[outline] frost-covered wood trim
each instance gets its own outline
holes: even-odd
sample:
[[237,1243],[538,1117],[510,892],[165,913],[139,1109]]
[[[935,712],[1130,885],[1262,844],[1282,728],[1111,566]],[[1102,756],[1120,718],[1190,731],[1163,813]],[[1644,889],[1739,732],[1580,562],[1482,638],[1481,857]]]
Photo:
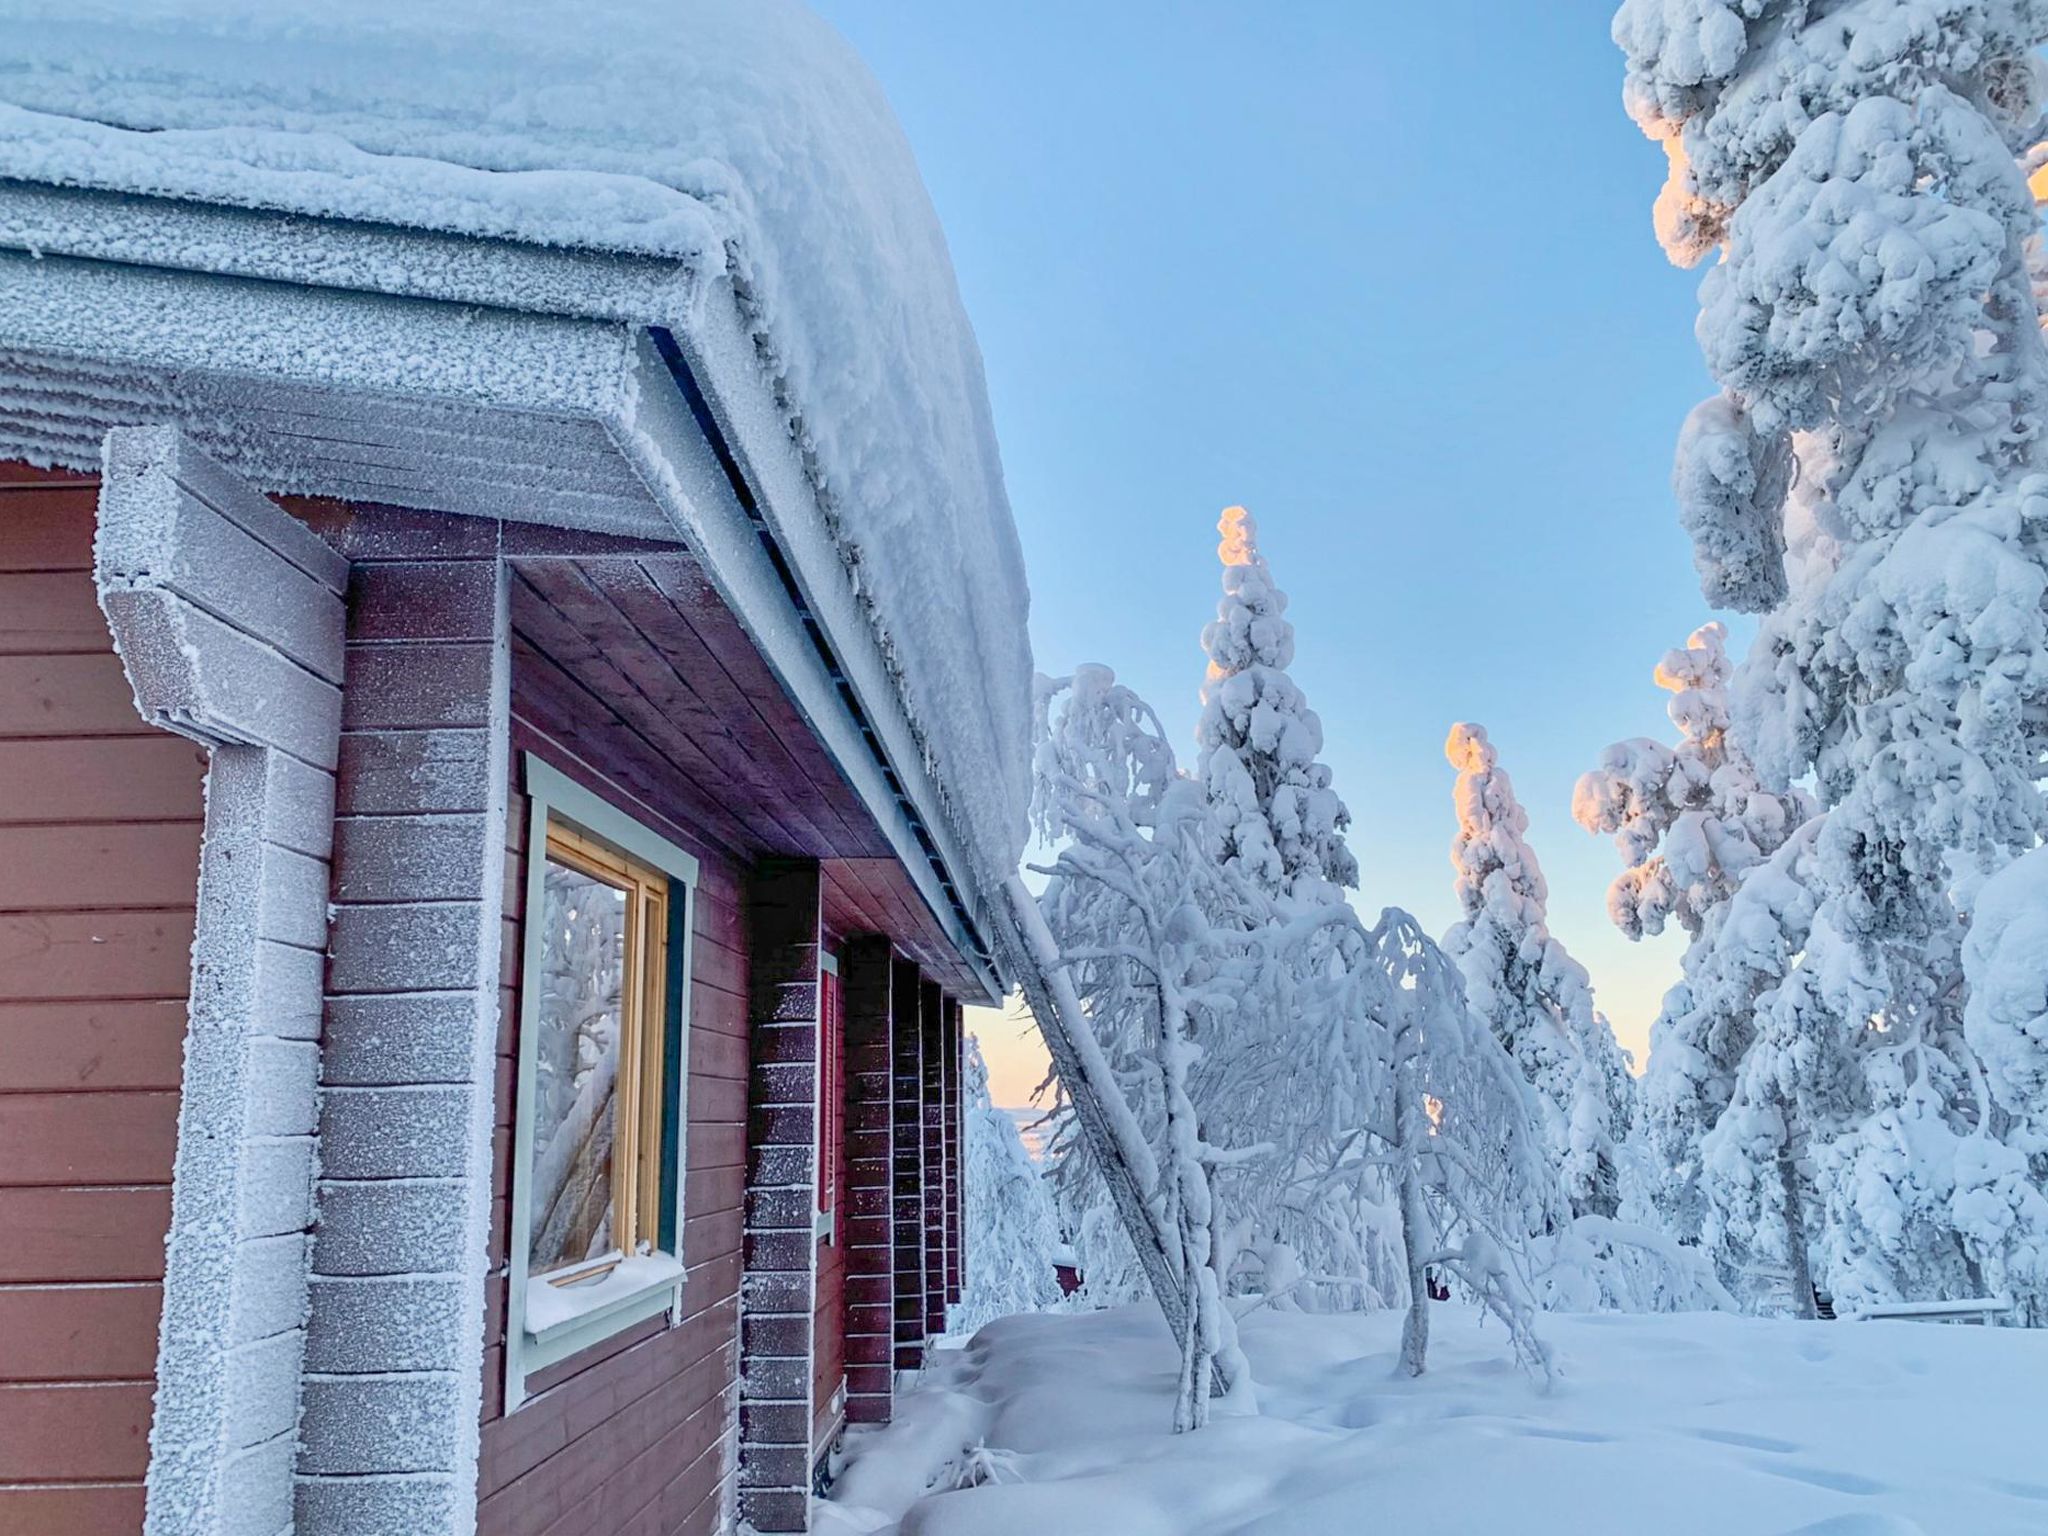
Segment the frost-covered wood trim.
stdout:
[[947,1088],[945,1100],[945,1218],[947,1253],[944,1298],[948,1307],[961,1301],[964,1267],[964,1190],[962,1152],[962,1127],[964,1066],[963,1004],[949,996],[945,1003]]
[[329,1065],[322,1084],[321,1173],[297,1479],[300,1536],[463,1536],[475,1527],[489,1233],[509,757],[508,576],[492,530],[470,559],[359,561],[353,571],[339,782],[333,925],[327,983]]
[[291,1529],[293,1453],[304,1349],[321,987],[341,698],[345,563],[320,540],[168,427],[110,432],[105,447],[95,571],[100,600],[144,718],[211,748],[189,1007],[144,1524],[154,1536],[270,1536]]
[[695,268],[665,257],[569,250],[345,220],[279,216],[272,212],[21,181],[0,181],[0,246],[27,252],[540,312],[624,321],[687,320],[700,282]]
[[921,1207],[924,1249],[924,1332],[927,1339],[945,1333],[947,1250],[945,1150],[945,1108],[947,1089],[947,1001],[937,981],[924,980],[920,1010],[923,1095],[921,1117],[923,1176]]
[[921,973],[915,963],[899,959],[894,962],[892,1009],[893,1182],[892,1222],[894,1250],[894,1365],[897,1370],[916,1371],[924,1365],[926,1256],[923,1198],[925,1176],[923,1114],[925,1091],[922,1018],[924,991]]
[[842,1221],[847,1263],[844,1318],[848,1422],[887,1423],[893,1415],[894,1289],[893,1196],[893,1097],[892,1016],[894,957],[888,938],[864,935],[847,943],[843,969],[845,1003],[847,1208]]
[[331,496],[633,535],[662,536],[671,525],[599,423],[618,414],[636,333],[619,323],[51,256],[40,259],[0,248],[0,378],[11,404],[0,416],[0,449],[79,468],[92,464],[105,428],[145,422],[177,424],[220,461],[269,491]]
[[747,884],[747,923],[750,953],[748,1134],[741,1301],[739,1511],[746,1524],[761,1532],[807,1531],[810,1487],[815,1288],[822,879],[815,860],[768,860],[756,867]]

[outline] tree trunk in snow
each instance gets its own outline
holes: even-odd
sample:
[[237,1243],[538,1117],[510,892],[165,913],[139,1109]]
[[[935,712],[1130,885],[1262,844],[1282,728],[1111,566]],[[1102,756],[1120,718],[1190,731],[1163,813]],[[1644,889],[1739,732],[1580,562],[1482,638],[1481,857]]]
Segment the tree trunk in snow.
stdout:
[[1410,1296],[1402,1334],[1400,1369],[1406,1376],[1419,1377],[1425,1370],[1429,1334],[1431,1298],[1429,1292],[1426,1253],[1429,1240],[1429,1217],[1421,1183],[1416,1137],[1427,1131],[1416,1123],[1425,1116],[1421,1105],[1406,1102],[1421,1091],[1412,1083],[1403,1083],[1403,1092],[1394,1107],[1396,1136],[1400,1144],[1400,1198],[1403,1246]]
[[1795,1316],[1809,1320],[1818,1317],[1815,1290],[1808,1254],[1802,1197],[1789,1133],[1779,1149],[1778,1168],[1782,1191],[1787,1255]]

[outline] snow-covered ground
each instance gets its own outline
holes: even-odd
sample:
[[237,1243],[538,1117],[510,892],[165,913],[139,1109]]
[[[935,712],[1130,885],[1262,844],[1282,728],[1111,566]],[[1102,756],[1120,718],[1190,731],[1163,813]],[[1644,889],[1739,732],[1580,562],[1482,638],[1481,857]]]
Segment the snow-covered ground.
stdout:
[[1511,1363],[1501,1329],[1461,1306],[1437,1306],[1430,1373],[1417,1382],[1394,1377],[1398,1313],[1338,1317],[1262,1312],[1244,1321],[1243,1338],[1259,1384],[1257,1415],[1222,1412],[1199,1434],[1169,1435],[1175,1352],[1151,1309],[1007,1318],[945,1352],[885,1431],[855,1431],[840,1479],[814,1526],[826,1536],[1351,1536],[1381,1530],[1441,1536],[1748,1536],[2037,1536],[2048,1531],[2048,1333],[1893,1322],[1787,1323],[1714,1314],[1549,1316],[1544,1324],[1563,1354],[1567,1377],[1547,1394]]

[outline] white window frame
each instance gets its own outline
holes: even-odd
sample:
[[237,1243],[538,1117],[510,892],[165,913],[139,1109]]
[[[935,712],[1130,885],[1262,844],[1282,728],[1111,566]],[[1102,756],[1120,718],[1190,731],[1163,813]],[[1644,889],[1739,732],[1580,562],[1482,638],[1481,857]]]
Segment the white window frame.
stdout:
[[[694,903],[700,868],[694,857],[529,752],[523,758],[529,813],[526,848],[526,920],[522,930],[518,1069],[516,1077],[507,1264],[508,1290],[505,1329],[505,1409],[508,1414],[527,1399],[530,1376],[649,1318],[667,1313],[671,1327],[679,1323],[685,1270],[683,1193],[686,1153]],[[673,972],[677,976],[680,1047],[677,1071],[662,1083],[664,1110],[676,1123],[675,1158],[664,1170],[663,1198],[675,1232],[675,1252],[658,1251],[636,1265],[639,1284],[593,1286],[590,1306],[535,1331],[527,1326],[534,1098],[538,1069],[539,989],[527,981],[539,973],[542,932],[533,917],[543,907],[548,827],[552,817],[668,875],[674,928],[684,936]]]

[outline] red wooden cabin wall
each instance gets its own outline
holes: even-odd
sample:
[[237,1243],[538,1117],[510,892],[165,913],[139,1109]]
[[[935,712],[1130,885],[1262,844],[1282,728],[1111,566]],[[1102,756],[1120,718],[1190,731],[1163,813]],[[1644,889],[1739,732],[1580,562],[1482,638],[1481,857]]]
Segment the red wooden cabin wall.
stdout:
[[98,606],[91,570],[97,482],[0,463],[0,1531],[66,1536],[140,1531],[188,995],[206,752],[142,722]]
[[[513,685],[515,777],[509,812],[504,980],[486,1367],[479,1496],[480,1536],[561,1536],[586,1531],[658,1536],[715,1531],[733,1469],[730,1439],[737,1346],[747,1058],[747,978],[740,870],[730,858],[657,815],[620,782],[619,763],[604,760],[607,742],[623,753],[630,738],[606,706],[515,636]],[[503,1413],[502,1379],[510,1184],[528,804],[518,778],[518,758],[528,749],[698,857],[701,871],[694,906],[683,1240],[688,1273],[681,1327],[653,1318],[544,1372],[533,1384],[537,1392],[509,1416]],[[649,755],[635,758],[635,775],[660,774],[663,764]]]

